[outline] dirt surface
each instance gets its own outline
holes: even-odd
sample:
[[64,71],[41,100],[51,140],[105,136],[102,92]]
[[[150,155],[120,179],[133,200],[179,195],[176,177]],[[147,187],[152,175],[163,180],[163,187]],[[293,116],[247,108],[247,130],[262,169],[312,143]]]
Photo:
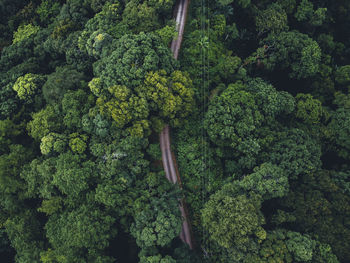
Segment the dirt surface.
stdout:
[[[166,125],[160,134],[160,146],[162,154],[162,160],[165,173],[166,177],[170,182],[174,183],[178,183],[182,189],[182,185],[180,175],[177,168],[175,155],[171,152],[170,129],[169,125]],[[172,41],[171,45],[171,49],[173,53],[174,58],[177,60],[182,41],[189,2],[189,0],[179,0],[175,10],[177,10],[175,16],[178,34],[177,38]],[[185,202],[182,198],[179,206],[181,214],[184,219],[180,236],[181,240],[187,244],[192,249],[194,247],[191,228],[190,227],[188,215]]]

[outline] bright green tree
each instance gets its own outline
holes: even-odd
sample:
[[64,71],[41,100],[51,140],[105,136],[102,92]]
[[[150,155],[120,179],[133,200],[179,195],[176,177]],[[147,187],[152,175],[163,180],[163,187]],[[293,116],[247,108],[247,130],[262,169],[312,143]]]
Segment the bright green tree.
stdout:
[[41,140],[44,136],[49,134],[51,132],[57,132],[59,131],[61,126],[60,117],[56,111],[53,106],[50,106],[50,105],[38,112],[33,114],[32,116],[32,120],[28,123],[27,128],[29,135],[35,139],[36,140]]
[[63,153],[67,145],[67,140],[65,136],[65,135],[54,133],[50,133],[41,138],[40,150],[43,155],[47,155],[54,152],[59,153]]
[[145,83],[136,90],[140,97],[144,97],[148,101],[150,110],[155,113],[166,122],[169,122],[175,126],[179,124],[180,120],[185,118],[193,110],[194,104],[194,92],[191,81],[188,75],[183,73],[180,71],[174,71],[170,76],[166,76],[166,71],[162,70],[155,73],[151,72],[146,76]]
[[34,35],[39,32],[40,27],[32,25],[33,24],[26,24],[28,25],[19,26],[16,32],[14,32],[13,37],[13,44],[15,44],[29,38],[30,36]]
[[19,78],[18,78],[15,83],[12,89],[16,91],[19,98],[28,102],[32,102],[33,96],[38,93],[40,89],[40,85],[43,84],[43,77],[39,75],[29,73]]

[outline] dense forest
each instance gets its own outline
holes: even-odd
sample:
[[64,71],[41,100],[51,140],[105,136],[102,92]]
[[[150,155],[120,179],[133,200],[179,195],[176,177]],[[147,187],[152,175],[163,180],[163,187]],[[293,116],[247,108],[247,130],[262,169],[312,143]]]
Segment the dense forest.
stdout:
[[[191,0],[179,60],[174,60],[169,44],[177,35],[174,19],[176,0],[0,0],[0,262],[35,263],[110,263],[114,262],[167,263],[290,263],[294,262],[337,263],[350,263],[350,0]],[[159,133],[167,123],[171,126],[172,145],[183,186],[167,182],[162,166]],[[183,219],[179,210],[180,197],[186,201],[195,246],[192,250],[178,238]]]

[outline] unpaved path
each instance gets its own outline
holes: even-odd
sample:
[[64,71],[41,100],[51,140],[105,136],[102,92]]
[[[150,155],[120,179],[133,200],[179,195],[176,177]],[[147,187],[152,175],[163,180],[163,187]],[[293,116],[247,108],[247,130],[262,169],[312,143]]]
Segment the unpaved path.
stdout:
[[[165,173],[168,180],[173,183],[178,183],[182,189],[181,179],[177,168],[175,156],[171,151],[170,130],[169,125],[166,125],[160,134],[160,146],[162,154],[162,160]],[[173,53],[174,58],[177,59],[182,42],[188,7],[189,5],[189,0],[179,0],[177,4],[176,10],[177,10],[175,19],[176,19],[177,30],[178,32],[178,37],[172,41],[171,45],[171,49]],[[181,214],[184,219],[180,236],[181,240],[187,244],[188,244],[191,249],[193,249],[193,240],[188,215],[186,211],[186,205],[183,199],[180,202],[180,207]]]

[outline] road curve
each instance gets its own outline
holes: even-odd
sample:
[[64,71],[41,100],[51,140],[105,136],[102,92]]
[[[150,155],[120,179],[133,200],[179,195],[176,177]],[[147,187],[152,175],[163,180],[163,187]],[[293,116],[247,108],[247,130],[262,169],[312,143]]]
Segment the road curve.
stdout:
[[[162,154],[162,162],[166,177],[170,182],[175,183],[179,183],[180,187],[182,188],[181,178],[177,168],[175,156],[171,151],[170,130],[169,125],[166,125],[160,134],[160,146]],[[178,0],[176,8],[176,13],[175,17],[176,23],[176,29],[178,33],[177,38],[173,39],[171,44],[171,48],[174,58],[177,59],[182,42],[188,7],[189,5],[189,0]],[[179,208],[184,219],[180,236],[181,240],[187,244],[192,249],[194,247],[191,228],[190,227],[188,215],[185,202],[183,199],[181,199]]]

